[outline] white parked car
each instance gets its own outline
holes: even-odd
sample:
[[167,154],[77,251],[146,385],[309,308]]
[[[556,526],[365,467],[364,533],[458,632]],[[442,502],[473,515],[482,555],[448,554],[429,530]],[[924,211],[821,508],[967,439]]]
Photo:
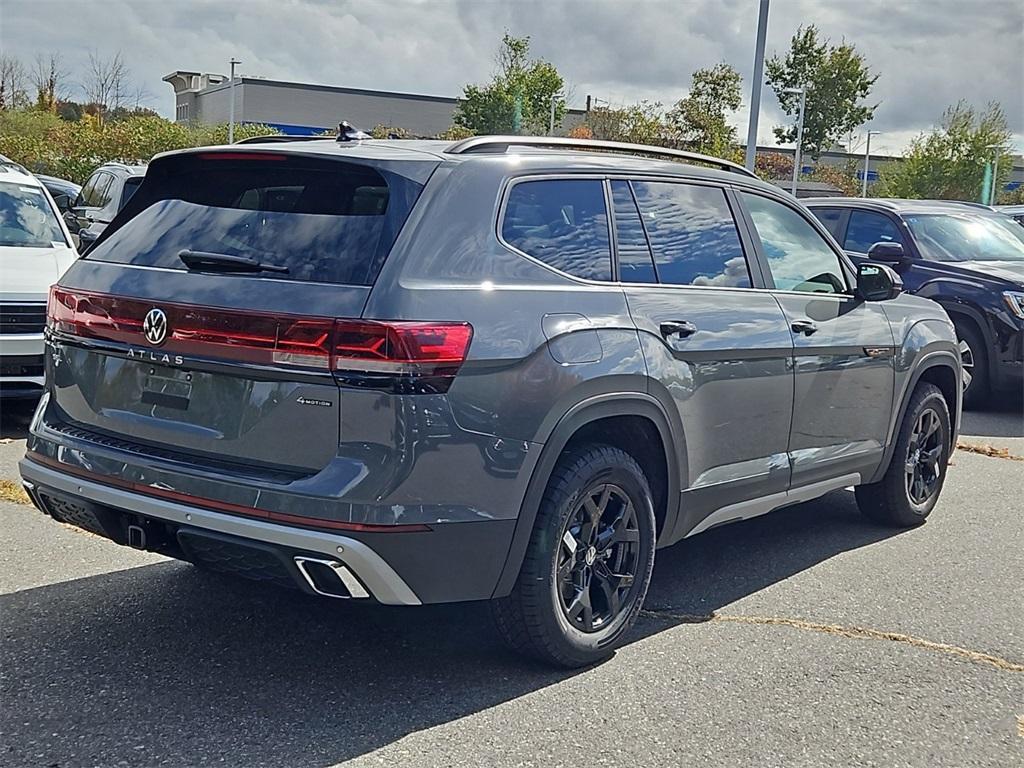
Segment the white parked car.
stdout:
[[44,351],[43,334],[49,288],[78,257],[69,232],[52,198],[40,181],[16,163],[0,161],[0,397],[34,397],[41,394],[44,380]]

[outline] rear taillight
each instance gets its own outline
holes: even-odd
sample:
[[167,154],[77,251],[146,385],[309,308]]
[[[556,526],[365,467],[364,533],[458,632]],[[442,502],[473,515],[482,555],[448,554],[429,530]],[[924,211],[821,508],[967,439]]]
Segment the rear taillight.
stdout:
[[[446,391],[466,357],[472,337],[472,326],[462,322],[370,321],[279,315],[154,302],[70,290],[54,286],[49,294],[47,327],[56,333],[111,341],[176,355],[279,367],[332,371],[341,382],[361,386],[382,387],[404,392]],[[154,308],[162,310],[166,318],[166,337],[155,345],[144,334],[144,318]]]

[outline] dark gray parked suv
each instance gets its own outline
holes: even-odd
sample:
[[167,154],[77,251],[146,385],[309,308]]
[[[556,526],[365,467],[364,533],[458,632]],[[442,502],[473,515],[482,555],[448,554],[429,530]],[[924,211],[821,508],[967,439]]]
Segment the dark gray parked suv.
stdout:
[[937,303],[899,293],[899,278],[885,265],[852,265],[820,224],[794,199],[729,163],[668,150],[570,140],[487,137],[458,142],[322,140],[190,150],[158,156],[127,206],[51,292],[48,323],[47,384],[21,465],[25,486],[41,511],[127,545],[322,595],[404,605],[490,599],[500,631],[513,647],[570,667],[594,662],[620,644],[641,608],[657,549],[710,528],[854,486],[863,513],[881,523],[912,526],[926,519],[941,490],[960,412],[960,359],[952,325]]

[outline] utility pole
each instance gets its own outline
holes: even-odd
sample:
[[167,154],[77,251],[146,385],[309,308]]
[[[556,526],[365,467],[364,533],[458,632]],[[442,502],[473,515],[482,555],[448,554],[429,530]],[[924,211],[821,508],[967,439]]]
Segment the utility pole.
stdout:
[[795,154],[791,190],[791,194],[796,197],[798,179],[801,167],[802,159],[801,155],[802,151],[802,141],[804,118],[806,95],[806,89],[803,87],[785,88],[784,93],[796,94],[799,93],[800,97]]
[[749,118],[745,158],[745,167],[752,172],[755,168],[757,135],[763,76],[765,47],[769,5],[769,0],[760,0],[760,4],[754,62],[754,71],[752,80]]
[[234,143],[235,111],[235,67],[242,62],[232,57],[230,60],[230,75],[229,94],[230,100],[229,113],[228,144]]
[[989,190],[988,199],[988,205],[994,205],[997,198],[998,176],[999,160],[1003,147],[1000,145],[989,145],[985,148],[995,150],[993,163],[992,180]]
[[872,135],[879,135],[879,131],[868,130],[866,135],[867,137],[863,174],[862,197],[867,198],[868,177],[870,158],[870,148]]
[[555,119],[557,99],[559,98],[560,94],[554,92],[551,97],[550,106],[549,128],[548,135],[553,137],[554,133]]

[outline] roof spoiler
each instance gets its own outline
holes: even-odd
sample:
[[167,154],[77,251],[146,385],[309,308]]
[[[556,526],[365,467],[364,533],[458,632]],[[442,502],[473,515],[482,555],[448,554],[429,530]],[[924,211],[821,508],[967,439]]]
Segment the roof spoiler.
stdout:
[[621,153],[641,155],[700,163],[753,178],[757,178],[753,172],[738,164],[724,159],[687,151],[641,144],[611,141],[537,136],[479,136],[457,142],[444,149],[447,154],[503,153],[512,147],[531,147],[555,149],[593,150],[614,153]]

